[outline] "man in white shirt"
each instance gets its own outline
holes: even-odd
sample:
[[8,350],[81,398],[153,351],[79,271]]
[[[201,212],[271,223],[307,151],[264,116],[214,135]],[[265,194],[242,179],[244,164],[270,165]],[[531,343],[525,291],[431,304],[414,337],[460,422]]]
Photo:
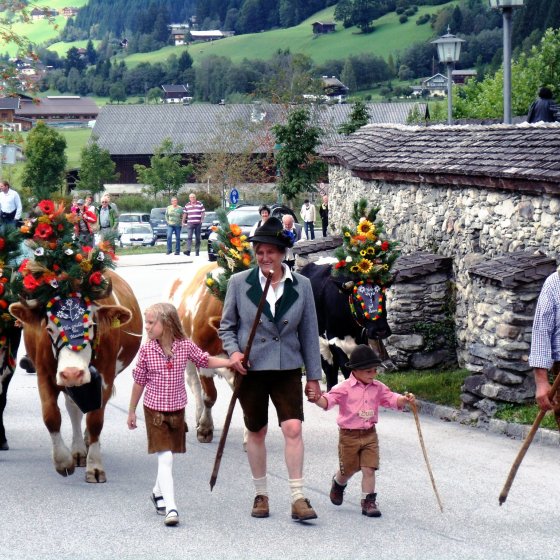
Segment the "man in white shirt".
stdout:
[[11,189],[8,181],[5,180],[0,182],[0,216],[2,225],[9,225],[14,226],[16,225],[16,221],[21,219],[22,209],[21,199],[17,191]]
[[[303,239],[306,239],[305,233],[304,233],[300,224],[296,224],[293,217],[289,214],[284,214],[282,217],[282,223],[285,231],[291,232],[294,236],[293,243],[295,244]],[[287,264],[291,271],[294,269],[295,261],[295,255],[292,248],[288,247],[286,250],[284,262]]]
[[316,219],[316,214],[314,205],[310,204],[309,199],[305,199],[303,205],[301,209],[301,216],[304,223],[305,232],[307,239],[311,240],[315,239],[314,228],[314,222]]

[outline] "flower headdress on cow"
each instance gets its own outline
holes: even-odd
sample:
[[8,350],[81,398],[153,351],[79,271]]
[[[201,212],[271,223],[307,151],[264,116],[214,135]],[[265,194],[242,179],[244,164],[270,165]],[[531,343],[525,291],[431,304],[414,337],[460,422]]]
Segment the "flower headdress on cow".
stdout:
[[392,267],[400,253],[398,246],[398,242],[389,240],[385,233],[383,221],[377,220],[378,208],[367,209],[367,202],[364,198],[354,203],[353,219],[355,224],[353,227],[343,227],[343,245],[335,251],[335,256],[339,261],[333,266],[332,273],[334,277],[342,277],[351,281],[352,291],[350,302],[352,312],[358,322],[380,319],[385,316],[385,293],[387,288],[393,281]]
[[376,219],[380,208],[367,209],[367,202],[364,198],[354,203],[354,209],[352,217],[355,223],[353,227],[343,226],[343,245],[334,252],[338,261],[333,268],[333,275],[343,276],[365,281],[369,281],[379,285],[386,286],[392,282],[393,276],[391,270],[394,263],[400,254],[398,242],[389,240],[386,235],[383,222]]
[[225,298],[228,281],[232,274],[251,268],[254,264],[254,258],[250,243],[248,241],[246,236],[242,234],[240,226],[228,222],[226,214],[222,211],[218,211],[219,226],[213,226],[212,229],[216,233],[218,238],[216,243],[217,253],[217,261],[218,265],[223,270],[208,272],[206,280],[206,286],[212,294],[223,302]]
[[106,268],[114,268],[115,255],[111,242],[103,241],[95,247],[81,246],[74,234],[74,224],[79,218],[76,214],[66,213],[64,203],[55,203],[50,200],[42,200],[34,209],[33,216],[26,219],[20,229],[29,256],[21,264],[13,281],[24,299],[33,300],[40,304],[47,304],[54,296],[67,297],[78,292],[84,297],[91,299],[102,297],[110,290],[110,282],[102,276]]

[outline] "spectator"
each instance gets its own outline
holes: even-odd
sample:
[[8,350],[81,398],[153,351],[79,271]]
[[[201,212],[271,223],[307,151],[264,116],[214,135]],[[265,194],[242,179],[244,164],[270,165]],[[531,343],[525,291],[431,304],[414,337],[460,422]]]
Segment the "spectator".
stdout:
[[114,209],[110,205],[108,196],[104,195],[101,199],[101,203],[99,207],[95,209],[95,213],[96,213],[99,232],[102,239],[105,239],[108,235],[116,232],[118,225],[118,217]]
[[166,208],[165,215],[165,219],[167,226],[167,255],[170,255],[172,251],[173,240],[173,236],[175,236],[175,255],[180,255],[180,236],[182,224],[183,208],[179,206],[177,197],[171,197],[171,204]]
[[199,256],[199,253],[201,241],[201,228],[205,213],[204,203],[197,201],[195,193],[191,193],[189,196],[189,201],[184,207],[183,212],[182,225],[187,225],[187,247],[183,254],[190,256],[193,234],[195,237],[195,248],[196,256]]
[[328,197],[327,195],[324,195],[322,199],[323,201],[320,207],[319,212],[322,222],[322,229],[323,237],[327,237],[327,230],[329,218]]
[[304,228],[306,237],[311,240],[315,239],[314,228],[314,222],[316,218],[316,214],[314,205],[311,205],[309,199],[305,199],[300,213],[304,224]]
[[538,98],[530,105],[527,122],[531,123],[542,122],[553,122],[557,121],[558,113],[560,110],[553,99],[552,91],[546,87],[540,87],[538,94]]
[[249,236],[253,236],[257,228],[261,227],[266,221],[270,216],[271,212],[269,207],[265,205],[261,205],[259,208],[259,214],[261,217],[252,227],[249,233]]
[[[284,228],[284,231],[288,232],[292,240],[293,245],[294,244],[301,240],[303,235],[305,235],[302,230],[302,226],[299,224],[295,224],[294,219],[290,214],[285,214],[282,218],[282,224]],[[295,255],[291,246],[286,247],[285,259],[282,261],[292,270],[294,269],[295,261]]]
[[17,191],[13,190],[8,181],[5,180],[0,182],[0,214],[1,222],[3,226],[7,225],[12,226],[16,226],[16,221],[21,219],[22,209],[21,199]]
[[79,240],[82,246],[87,246],[92,247],[94,244],[94,237],[93,226],[97,221],[96,214],[87,209],[85,205],[85,201],[82,199],[77,200],[77,208],[75,212],[79,217],[79,218],[75,225],[75,233]]

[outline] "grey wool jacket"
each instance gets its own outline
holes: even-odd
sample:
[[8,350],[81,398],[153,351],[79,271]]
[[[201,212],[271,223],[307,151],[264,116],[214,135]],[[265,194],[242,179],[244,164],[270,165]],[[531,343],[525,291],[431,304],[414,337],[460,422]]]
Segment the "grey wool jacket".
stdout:
[[[264,309],[255,336],[249,359],[249,371],[276,370],[288,370],[304,367],[307,380],[318,380],[322,379],[317,318],[311,284],[307,278],[297,273],[292,273],[294,280],[286,279],[285,287],[274,317],[271,313],[269,303],[265,302]],[[262,292],[257,267],[235,274],[229,280],[219,331],[224,349],[230,355],[237,351],[243,352],[248,340]]]

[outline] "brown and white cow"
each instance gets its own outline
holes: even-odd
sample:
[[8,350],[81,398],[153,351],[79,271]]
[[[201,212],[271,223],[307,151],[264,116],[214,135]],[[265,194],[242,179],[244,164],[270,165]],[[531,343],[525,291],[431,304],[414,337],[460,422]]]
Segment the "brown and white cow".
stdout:
[[[199,347],[213,356],[227,357],[224,351],[217,331],[220,322],[223,307],[222,302],[210,294],[206,286],[207,272],[218,271],[217,264],[213,263],[200,268],[191,279],[178,278],[172,284],[169,295],[169,299],[176,307],[185,332]],[[216,373],[225,378],[232,388],[234,376],[232,371],[226,368],[210,369],[197,369],[193,363],[189,362],[187,368],[187,382],[195,399],[195,411],[197,422],[197,438],[202,443],[212,442],[213,436],[213,429],[212,408],[216,401],[217,393],[213,378]]]
[[[103,427],[105,406],[112,394],[114,378],[133,361],[140,345],[142,334],[142,317],[138,303],[130,286],[114,272],[109,271],[104,274],[112,281],[112,292],[108,297],[92,302],[90,316],[84,321],[84,330],[87,334],[85,347],[75,352],[64,341],[60,325],[49,316],[45,309],[32,308],[21,303],[15,303],[10,306],[10,312],[23,323],[23,334],[27,354],[36,366],[38,386],[42,408],[43,419],[52,439],[53,460],[56,471],[63,476],[72,475],[76,466],[86,466],[86,482],[107,482],[102,460],[99,439]],[[82,412],[66,392],[68,388],[85,386],[91,379],[90,366],[95,367],[102,377],[102,396],[100,408],[87,412],[85,434],[81,433]],[[72,443],[70,451],[61,437],[61,413],[57,403],[58,395],[65,390],[66,405],[72,425]]]

